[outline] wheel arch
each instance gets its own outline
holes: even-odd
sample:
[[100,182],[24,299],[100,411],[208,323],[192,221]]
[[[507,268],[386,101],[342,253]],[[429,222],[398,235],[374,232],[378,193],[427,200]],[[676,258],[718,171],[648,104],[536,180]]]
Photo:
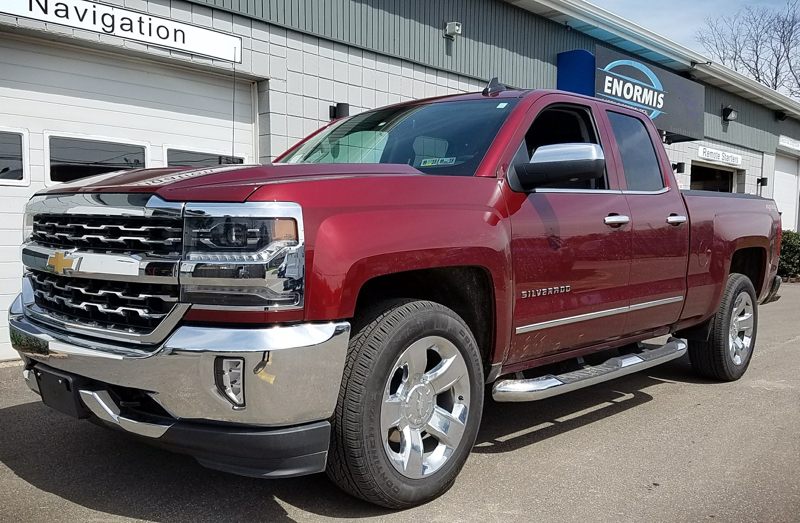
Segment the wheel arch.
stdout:
[[384,274],[368,279],[360,286],[355,302],[353,314],[368,307],[373,303],[381,300],[403,298],[432,301],[449,308],[461,317],[475,336],[484,363],[492,363],[496,352],[497,326],[495,311],[495,294],[492,274],[485,266],[463,265],[410,270]]

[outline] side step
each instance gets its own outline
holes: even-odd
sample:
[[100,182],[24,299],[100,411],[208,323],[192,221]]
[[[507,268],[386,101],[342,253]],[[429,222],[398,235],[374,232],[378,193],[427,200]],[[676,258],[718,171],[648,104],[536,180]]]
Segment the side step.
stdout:
[[683,340],[672,338],[660,348],[612,358],[602,364],[559,375],[549,375],[528,379],[504,379],[497,381],[493,387],[492,394],[495,401],[502,402],[516,402],[537,401],[647,369],[683,356],[687,350],[687,344]]

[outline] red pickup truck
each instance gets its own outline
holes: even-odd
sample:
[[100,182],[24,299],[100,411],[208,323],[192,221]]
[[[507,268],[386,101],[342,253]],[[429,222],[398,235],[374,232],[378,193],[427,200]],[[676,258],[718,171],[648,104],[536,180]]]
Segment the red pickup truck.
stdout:
[[[204,466],[254,477],[281,477],[326,471],[343,490],[379,505],[402,508],[430,500],[448,489],[465,462],[479,430],[487,383],[495,401],[534,401],[660,364],[688,353],[693,368],[704,377],[736,381],[746,370],[755,346],[759,305],[777,299],[780,220],[774,201],[759,197],[679,190],[657,129],[645,115],[621,106],[563,92],[508,90],[495,85],[480,93],[416,101],[370,111],[331,123],[284,154],[273,165],[150,169],[109,173],[40,191],[27,205],[22,259],[26,269],[23,291],[10,310],[11,339],[25,362],[24,378],[47,406],[194,456]],[[637,342],[672,334],[668,342],[645,350]]]

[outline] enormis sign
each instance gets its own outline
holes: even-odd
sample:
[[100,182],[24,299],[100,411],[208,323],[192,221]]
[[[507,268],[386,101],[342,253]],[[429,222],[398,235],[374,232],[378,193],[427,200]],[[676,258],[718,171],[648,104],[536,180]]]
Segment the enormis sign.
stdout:
[[673,135],[691,139],[702,139],[704,135],[704,89],[702,85],[657,67],[649,65],[608,49],[597,46],[595,56],[595,96],[632,107],[645,113],[653,120],[658,129]]
[[704,125],[705,93],[703,85],[663,69],[597,45],[594,53],[581,49],[559,53],[558,58],[558,89],[569,91],[625,105],[647,114],[659,130],[666,132],[668,139],[676,142],[704,138]]
[[144,43],[227,61],[240,63],[242,54],[242,39],[233,35],[136,11],[83,0],[0,0],[0,13],[21,17],[124,38]]

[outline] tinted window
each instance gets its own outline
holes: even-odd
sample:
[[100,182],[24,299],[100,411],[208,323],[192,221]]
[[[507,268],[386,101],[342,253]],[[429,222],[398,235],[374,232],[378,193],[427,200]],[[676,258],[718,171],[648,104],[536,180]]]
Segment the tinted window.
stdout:
[[500,127],[518,101],[517,99],[486,99],[479,100],[444,102],[390,107],[359,114],[341,121],[318,134],[289,153],[280,163],[374,163],[410,165],[425,173],[434,174],[473,176]]
[[0,132],[0,184],[4,180],[10,180],[17,181],[23,179],[22,140],[22,135],[16,133]]
[[[560,144],[581,143],[599,144],[589,108],[566,106],[555,106],[542,111],[536,118],[526,134],[524,142],[520,146],[515,155],[512,164],[529,162],[536,150],[543,146]],[[607,188],[604,177],[600,179],[588,180],[549,185],[550,188],[582,189],[603,189]]]
[[652,141],[644,123],[637,118],[613,112],[607,112],[619,149],[628,190],[645,191],[657,191],[664,187],[663,178]]
[[228,156],[210,153],[205,153],[190,151],[168,149],[168,167],[179,167],[183,166],[192,167],[205,167],[226,164],[243,164],[243,159],[238,157]]
[[49,141],[50,155],[50,178],[54,181],[65,182],[93,175],[119,170],[141,168],[145,168],[145,148],[141,146],[101,141],[59,137],[51,137]]

